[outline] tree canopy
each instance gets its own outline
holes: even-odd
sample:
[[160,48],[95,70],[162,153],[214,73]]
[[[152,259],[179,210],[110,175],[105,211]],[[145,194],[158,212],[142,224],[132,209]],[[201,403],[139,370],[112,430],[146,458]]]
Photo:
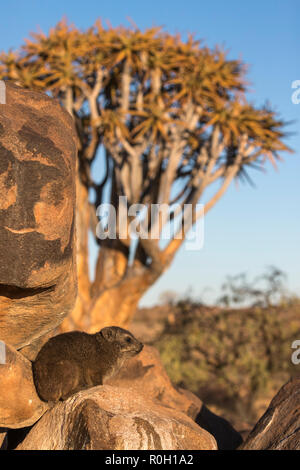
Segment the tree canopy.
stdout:
[[[0,78],[12,80],[21,86],[45,91],[60,101],[74,118],[78,135],[80,184],[88,190],[93,189],[95,194],[90,218],[81,215],[80,223],[88,230],[92,224],[95,239],[101,247],[94,283],[89,287],[89,295],[95,299],[103,289],[118,285],[122,281],[147,275],[149,280],[143,291],[168,267],[184,239],[177,239],[175,232],[164,248],[159,245],[159,240],[139,240],[130,266],[129,257],[132,240],[130,232],[125,240],[99,240],[96,236],[95,208],[104,200],[103,191],[106,184],[110,183],[110,202],[117,207],[117,196],[127,196],[128,205],[142,203],[150,209],[150,204],[167,204],[171,207],[176,204],[176,217],[183,217],[184,204],[191,204],[193,208],[193,223],[203,214],[196,211],[196,205],[202,198],[206,188],[216,182],[220,183],[214,194],[205,204],[204,211],[208,211],[223,195],[234,178],[239,177],[248,179],[248,167],[262,168],[268,159],[274,164],[282,152],[290,150],[284,142],[285,124],[269,106],[257,107],[246,100],[248,85],[245,79],[246,66],[239,60],[230,60],[221,48],[210,49],[190,35],[185,41],[180,35],[172,35],[157,27],[142,31],[135,27],[105,27],[99,20],[85,32],[62,20],[47,33],[34,33],[19,50],[2,53],[0,60]],[[103,257],[106,248],[124,258],[118,268],[108,269]],[[100,183],[94,179],[91,167],[96,158],[102,158],[106,173]],[[80,247],[87,252],[86,232]],[[106,151],[102,155],[98,151],[100,146]],[[148,223],[148,231],[157,220]],[[82,212],[87,212],[87,206],[81,205]]]

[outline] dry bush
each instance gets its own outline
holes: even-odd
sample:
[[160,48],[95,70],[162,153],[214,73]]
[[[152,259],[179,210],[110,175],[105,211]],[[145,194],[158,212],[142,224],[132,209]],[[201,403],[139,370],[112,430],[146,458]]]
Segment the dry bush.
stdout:
[[[255,421],[272,396],[282,384],[298,371],[298,367],[291,362],[291,345],[299,332],[300,304],[299,300],[282,296],[278,304],[266,303],[266,299],[271,299],[282,283],[278,283],[270,296],[270,290],[275,277],[271,275],[264,292],[258,289],[254,305],[250,307],[230,308],[232,307],[216,308],[207,307],[188,299],[178,302],[174,309],[174,315],[171,322],[167,320],[161,336],[155,343],[161,353],[162,359],[173,382],[196,393],[208,404],[215,406],[218,411],[222,411],[245,422],[251,423]],[[231,290],[227,282],[227,291],[236,293],[237,284],[232,283],[236,288]],[[249,292],[244,282],[243,287],[248,296]]]

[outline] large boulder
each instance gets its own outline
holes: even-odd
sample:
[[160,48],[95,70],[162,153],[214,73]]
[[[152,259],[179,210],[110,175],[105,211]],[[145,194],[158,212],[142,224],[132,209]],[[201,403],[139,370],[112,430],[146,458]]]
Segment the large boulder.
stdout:
[[48,408],[48,405],[40,400],[38,396],[34,385],[31,362],[20,353],[10,346],[6,345],[5,358],[5,362],[0,364],[0,448],[1,446],[1,432],[4,441],[5,433],[5,428],[11,428],[16,429],[33,425],[45,412]]
[[195,419],[202,406],[202,402],[199,398],[192,394],[188,396],[182,391],[175,388],[167,374],[160,359],[159,353],[155,348],[146,345],[140,354],[127,361],[118,374],[104,382],[115,387],[130,389],[134,389],[138,394],[144,394],[158,404],[179,410],[194,419]]
[[247,450],[300,450],[300,375],[291,380],[281,388],[272,400],[267,410],[258,422],[240,449]]
[[58,101],[50,98],[46,94],[23,89],[6,81],[6,104],[0,104],[0,297],[0,339],[19,349],[37,342],[39,348],[41,338],[59,325],[72,308],[76,297],[76,282],[74,228],[75,196],[76,137],[72,118],[60,105]]
[[184,389],[174,387],[163,366],[158,351],[154,348],[146,345],[143,350],[138,356],[131,358],[115,377],[110,378],[106,383],[120,388],[128,388],[133,389],[138,393],[152,399],[154,402],[163,406],[177,410],[187,415],[201,427],[206,430],[215,437],[220,450],[236,449],[242,442],[241,436],[231,425],[228,421],[223,418],[218,416],[209,410],[196,395]]
[[216,450],[217,446],[214,437],[200,427],[190,418],[182,412],[155,402],[144,394],[140,394],[133,388],[120,388],[107,385],[103,385],[80,392],[67,400],[57,404],[43,416],[27,435],[21,444],[17,445],[17,450],[76,450],[80,449],[97,450],[178,450]]

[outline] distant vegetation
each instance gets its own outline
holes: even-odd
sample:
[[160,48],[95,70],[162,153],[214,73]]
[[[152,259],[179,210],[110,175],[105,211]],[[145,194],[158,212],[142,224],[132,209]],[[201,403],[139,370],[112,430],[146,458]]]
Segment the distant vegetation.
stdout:
[[[266,274],[252,282],[248,281],[245,275],[229,278],[223,286],[224,294],[219,300],[222,307],[208,307],[189,298],[178,301],[172,306],[172,314],[168,315],[161,336],[154,344],[160,350],[162,359],[169,375],[173,382],[198,394],[206,404],[215,407],[216,411],[221,412],[234,422],[236,417],[241,422],[255,422],[279,387],[293,375],[299,371],[299,367],[291,363],[291,343],[300,336],[300,300],[287,295],[284,288],[284,276],[282,272],[272,267]],[[239,306],[246,302],[251,303],[249,307]]]

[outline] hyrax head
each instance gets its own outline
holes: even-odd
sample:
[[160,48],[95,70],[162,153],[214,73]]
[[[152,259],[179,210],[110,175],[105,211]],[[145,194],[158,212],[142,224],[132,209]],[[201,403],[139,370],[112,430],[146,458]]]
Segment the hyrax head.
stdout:
[[140,352],[143,348],[143,344],[139,341],[128,331],[124,329],[119,327],[112,326],[110,327],[106,327],[101,330],[97,334],[101,336],[104,340],[108,344],[116,351],[117,351],[124,356],[129,357],[134,356]]

